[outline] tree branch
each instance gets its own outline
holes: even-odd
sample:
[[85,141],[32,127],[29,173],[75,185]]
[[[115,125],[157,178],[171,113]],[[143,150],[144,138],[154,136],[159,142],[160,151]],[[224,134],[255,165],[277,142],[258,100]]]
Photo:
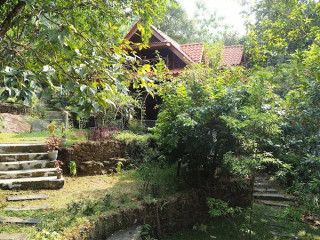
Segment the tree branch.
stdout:
[[[12,24],[13,20],[15,16],[19,15],[19,14],[24,8],[26,4],[24,1],[19,1],[18,3],[7,16],[3,23],[1,24],[0,29],[0,38],[4,38],[7,32],[10,28]],[[0,1],[4,1],[5,0],[0,0]]]

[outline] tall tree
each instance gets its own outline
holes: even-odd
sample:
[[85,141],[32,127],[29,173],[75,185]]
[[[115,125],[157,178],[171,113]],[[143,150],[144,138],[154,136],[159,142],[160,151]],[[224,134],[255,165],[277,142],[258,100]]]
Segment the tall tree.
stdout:
[[256,0],[251,6],[246,14],[249,16],[255,16],[255,20],[254,23],[248,24],[249,32],[247,39],[247,51],[249,54],[252,63],[262,65],[274,65],[285,62],[292,57],[289,55],[298,51],[305,51],[313,43],[317,33],[320,31],[320,3],[316,1],[304,0]]
[[[77,106],[77,110],[88,114],[93,111],[112,106],[111,96],[127,93],[127,76],[130,71],[122,66],[129,61],[126,50],[130,44],[123,39],[122,26],[131,23],[133,19],[141,18],[139,25],[145,44],[151,35],[149,26],[153,23],[153,19],[164,15],[168,0],[143,0],[139,1],[131,0],[77,0],[73,1],[65,0],[52,1],[48,0],[21,0],[17,1],[0,0],[0,78],[2,89],[2,100],[12,97],[23,100],[26,105],[34,95],[48,97],[56,93],[61,87],[68,93],[68,97],[73,106]],[[137,77],[132,80],[137,85],[145,86],[152,83],[152,80],[146,77]],[[143,68],[139,73],[144,74],[148,69]]]

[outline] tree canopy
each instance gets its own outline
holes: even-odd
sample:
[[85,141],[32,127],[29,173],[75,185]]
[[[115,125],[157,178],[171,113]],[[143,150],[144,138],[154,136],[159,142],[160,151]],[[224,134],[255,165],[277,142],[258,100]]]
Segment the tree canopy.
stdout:
[[[98,0],[91,1],[87,0],[68,1],[64,0],[55,1],[47,0],[40,1],[34,0],[0,0],[0,56],[1,84],[3,88],[1,96],[4,100],[10,97],[22,100],[25,104],[29,104],[33,96],[49,98],[63,90],[68,96],[73,106],[78,106],[74,110],[88,114],[101,108],[107,108],[114,105],[110,96],[126,94],[128,85],[126,76],[131,72],[122,65],[134,60],[128,57],[127,50],[130,44],[122,38],[126,25],[131,24],[134,20],[141,19],[139,26],[143,40],[147,43],[151,33],[149,27],[153,20],[162,16],[166,11],[167,0],[143,0],[139,1],[129,0],[116,0],[112,1]],[[148,69],[142,68],[140,77],[130,80],[135,81],[135,86],[152,84],[152,80],[145,76]]]
[[252,64],[256,64],[266,66],[273,66],[280,63],[284,63],[291,58],[291,54],[307,50],[313,43],[319,44],[316,37],[320,30],[320,3],[316,1],[302,0],[260,0],[254,2],[247,13],[247,16],[255,16],[255,19],[253,23],[248,23],[248,27],[249,33],[246,38],[247,52],[252,60]]

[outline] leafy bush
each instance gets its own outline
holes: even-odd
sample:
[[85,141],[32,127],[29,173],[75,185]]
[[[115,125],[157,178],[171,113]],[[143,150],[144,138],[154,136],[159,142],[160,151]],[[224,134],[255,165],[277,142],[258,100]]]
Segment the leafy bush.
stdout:
[[97,128],[91,128],[88,134],[88,138],[89,140],[98,141],[104,141],[109,140],[120,130],[117,128],[106,127],[101,129]]
[[52,122],[49,124],[48,124],[47,128],[49,131],[52,137],[53,136],[55,135],[55,132],[58,127],[58,122],[54,121]]
[[128,127],[129,131],[133,132],[134,133],[142,133],[143,131],[143,126],[141,125],[141,121],[137,120],[138,119],[133,119],[129,121]]
[[82,141],[87,140],[88,136],[88,133],[86,131],[82,130],[77,130],[73,129],[70,134],[70,139],[73,140],[78,141]]
[[167,164],[163,162],[158,162],[152,161],[154,162],[148,162],[141,165],[138,171],[139,177],[143,181],[142,190],[145,194],[147,192],[156,197],[160,197],[177,191],[183,189],[183,183],[181,179],[177,178],[175,166]]
[[238,158],[234,157],[231,152],[229,152],[224,155],[223,165],[222,166],[223,173],[227,176],[229,176],[239,178],[246,178],[251,177],[253,169],[257,168],[257,161],[255,160],[251,157],[246,157],[242,156]]
[[160,157],[160,153],[157,149],[157,147],[156,138],[151,134],[145,134],[141,135],[128,131],[123,131],[118,133],[115,137],[115,139],[119,140],[119,141],[124,143],[126,147],[126,155],[131,159],[136,161],[134,162],[145,162],[150,161],[156,159]]
[[104,208],[109,209],[111,207],[112,199],[113,201],[113,196],[111,194],[107,193],[104,197],[103,200],[103,204]]
[[44,229],[44,230],[40,231],[42,232],[37,233],[33,239],[36,240],[61,240],[63,239],[61,235],[59,233],[55,232],[50,232]]
[[188,165],[188,169],[204,169],[213,173],[217,167],[222,165],[224,154],[230,151],[240,154],[250,155],[254,153],[260,153],[277,149],[281,132],[280,126],[283,121],[281,100],[273,91],[273,87],[268,81],[272,76],[267,73],[258,71],[250,78],[245,77],[241,68],[227,68],[221,71],[208,68],[194,67],[177,78],[165,83],[160,87],[159,92],[164,101],[161,108],[155,130],[161,148],[175,161],[180,160]]
[[87,216],[93,215],[96,211],[97,202],[91,199],[85,199],[87,200],[76,201],[72,201],[72,202],[67,204],[67,211],[72,214],[75,215],[81,214]]
[[214,218],[216,217],[228,215],[233,215],[241,212],[241,208],[239,207],[233,208],[228,206],[228,203],[225,202],[221,200],[213,198],[209,198],[207,201],[207,202],[209,209],[209,213],[210,217]]

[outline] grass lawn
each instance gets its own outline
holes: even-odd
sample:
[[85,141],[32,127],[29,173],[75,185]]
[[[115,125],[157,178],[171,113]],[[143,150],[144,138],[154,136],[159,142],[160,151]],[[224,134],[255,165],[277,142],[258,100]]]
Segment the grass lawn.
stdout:
[[[0,133],[0,143],[45,143],[48,136],[50,136],[50,132],[48,131],[40,131],[36,132],[27,132],[18,134]],[[84,129],[78,130],[80,129],[69,129],[68,132],[67,144],[68,146],[73,144],[77,142],[82,142],[87,140],[87,136],[88,130]],[[58,131],[56,133],[59,137],[62,134]]]
[[[284,209],[275,208],[259,204],[255,204],[253,213],[252,236],[251,240],[265,240],[288,239],[295,239],[294,236],[299,237],[298,239],[315,240],[320,240],[320,230],[305,223],[301,220],[302,211],[298,209],[297,210],[292,208]],[[162,238],[161,240],[208,240],[212,239],[223,240],[249,240],[250,227],[249,222],[250,217],[249,210],[247,210],[235,218],[217,218],[206,225],[201,226],[197,228],[199,230],[188,230]],[[268,226],[268,223],[277,223],[282,225],[283,227]],[[271,232],[279,233],[279,236],[275,236],[270,233]],[[271,218],[266,216],[267,215],[275,215]]]
[[[32,226],[8,224],[0,224],[0,233],[24,233],[29,234],[29,239],[34,239],[37,232],[45,229],[51,232],[56,231],[65,237],[72,236],[72,232],[77,231],[81,225],[86,223],[90,220],[94,220],[103,212],[108,212],[123,206],[137,206],[142,197],[140,191],[141,183],[135,171],[128,171],[117,175],[111,176],[104,175],[100,176],[76,177],[65,177],[65,185],[62,189],[58,190],[24,191],[8,191],[0,190],[0,215],[3,217],[32,217],[42,219],[42,223],[37,226]],[[5,197],[11,195],[15,195],[38,194],[46,194],[51,197],[46,200],[26,202],[21,202],[9,203],[5,201]],[[48,210],[22,212],[8,212],[3,209],[7,206],[21,206],[44,205],[46,204],[50,205]],[[111,194],[112,197],[111,206],[105,207],[103,200],[106,194]],[[73,201],[80,203],[70,206]]]

